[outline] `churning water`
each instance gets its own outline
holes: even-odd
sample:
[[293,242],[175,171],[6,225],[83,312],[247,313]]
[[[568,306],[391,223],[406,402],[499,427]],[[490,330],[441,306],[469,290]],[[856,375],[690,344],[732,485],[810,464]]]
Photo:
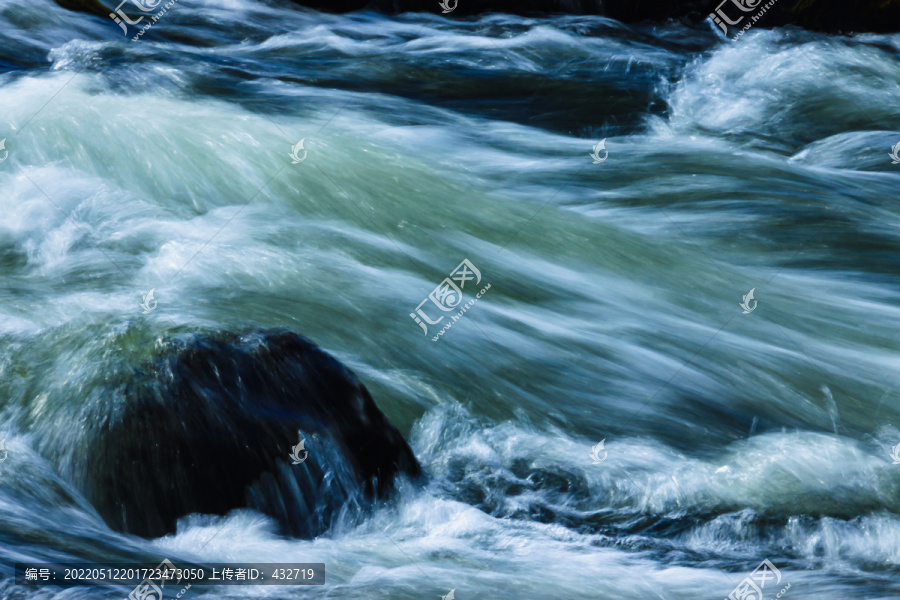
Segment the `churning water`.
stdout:
[[[189,596],[216,598],[436,598],[455,588],[456,598],[722,599],[766,557],[780,569],[786,598],[893,598],[900,595],[900,465],[892,465],[891,447],[900,442],[900,279],[900,170],[887,155],[900,137],[900,36],[835,37],[792,30],[752,30],[735,43],[677,25],[636,28],[598,17],[448,19],[437,15],[324,15],[279,2],[181,0],[136,42],[107,20],[62,10],[48,0],[0,0],[0,134],[9,157],[0,164],[0,399],[8,459],[0,465],[0,594],[4,598],[122,598],[128,589],[21,590],[8,579],[12,563],[27,560],[325,562],[329,584],[313,588],[193,588]],[[80,401],[174,332],[248,329],[277,326],[302,332],[354,369],[388,417],[407,435],[429,478],[424,488],[403,484],[396,498],[312,541],[282,538],[268,517],[249,511],[183,520],[174,536],[148,541],[111,532],[67,478],[65,455],[79,449],[46,442],[48,432],[78,428],[55,408]],[[434,343],[409,314],[466,257],[492,288]],[[159,307],[145,315],[138,302],[152,288]],[[596,165],[589,153],[604,138],[608,158]],[[291,148],[303,138],[306,160],[292,165]],[[603,439],[607,459],[594,465],[590,449]],[[756,309],[745,314],[739,303],[752,288]]]

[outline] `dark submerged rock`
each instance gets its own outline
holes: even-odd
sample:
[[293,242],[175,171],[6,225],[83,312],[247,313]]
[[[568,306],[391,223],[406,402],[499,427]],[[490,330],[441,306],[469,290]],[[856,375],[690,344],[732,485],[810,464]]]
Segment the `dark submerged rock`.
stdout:
[[54,0],[61,7],[69,10],[91,14],[98,16],[107,18],[111,10],[107,8],[97,0]]
[[[492,12],[502,12],[514,14],[590,14],[610,17],[624,23],[663,22],[671,19],[691,25],[703,26],[707,16],[718,8],[722,0],[459,0],[456,8],[448,14],[449,18]],[[900,31],[900,0],[858,0],[854,2],[843,0],[777,0],[753,26],[770,27],[794,25],[811,30],[829,33],[872,32],[890,33]],[[428,12],[441,13],[438,0],[372,0],[364,7],[392,14],[407,12]],[[733,21],[739,16],[746,15],[741,27],[770,0],[737,0],[754,9],[743,13],[729,1],[723,7]],[[331,2],[333,12],[344,12],[335,7],[345,6],[347,11],[357,9],[359,2]],[[293,0],[304,7],[320,0]]]
[[[72,464],[77,483],[111,528],[151,538],[174,532],[177,518],[193,513],[224,514],[238,507],[254,507],[275,517],[289,534],[308,537],[324,531],[341,509],[388,495],[398,475],[418,476],[421,470],[407,442],[377,407],[366,389],[348,368],[304,338],[291,332],[279,331],[236,336],[188,335],[163,344],[153,363],[136,372],[132,381],[89,409],[83,434],[87,451]],[[290,449],[299,442],[298,429],[306,433],[308,457],[301,465],[290,465]]]
[[[589,14],[606,16],[625,23],[660,22],[672,19],[687,24],[701,26],[708,15],[718,7],[721,0],[684,0],[676,2],[669,0],[458,0],[450,0],[449,6],[457,6],[447,17],[454,18],[492,12],[530,15],[553,14]],[[771,27],[793,25],[816,31],[831,33],[868,32],[889,33],[900,31],[900,0],[858,0],[854,2],[843,0],[777,0],[753,27]],[[438,0],[293,0],[296,4],[326,12],[341,13],[362,10],[373,10],[389,14],[408,12],[442,13]],[[110,11],[95,0],[56,0],[57,4],[68,9],[106,17]],[[740,13],[729,1],[722,10],[731,11],[732,18],[745,14],[752,15],[756,12]],[[757,6],[757,0],[741,0],[745,6]],[[759,0],[759,7],[765,5],[768,0]]]

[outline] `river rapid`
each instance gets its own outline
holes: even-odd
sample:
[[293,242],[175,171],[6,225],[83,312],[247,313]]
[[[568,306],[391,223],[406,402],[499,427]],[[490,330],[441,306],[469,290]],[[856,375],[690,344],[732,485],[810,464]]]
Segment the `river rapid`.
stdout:
[[[328,565],[325,587],[192,587],[185,598],[396,598],[521,599],[722,600],[766,558],[779,569],[780,583],[765,586],[765,600],[815,598],[887,599],[900,596],[900,468],[890,454],[900,440],[900,202],[900,169],[888,154],[900,138],[900,35],[831,36],[794,29],[751,29],[736,42],[676,24],[630,27],[605,18],[484,16],[322,14],[283,2],[179,0],[135,42],[111,20],[65,11],[48,0],[0,0],[0,134],[9,156],[0,163],[0,422],[8,456],[0,467],[0,598],[122,598],[127,588],[17,588],[9,578],[12,563],[30,560],[319,562]],[[73,448],[46,443],[46,428],[64,426],[54,406],[81,402],[171,334],[261,327],[288,328],[313,339],[355,371],[389,419],[407,436],[428,477],[423,487],[403,482],[395,497],[364,515],[350,514],[314,541],[284,538],[268,517],[251,511],[184,518],[175,535],[149,541],[112,532],[78,493],[64,466]],[[466,258],[481,276],[461,289],[466,312],[439,336],[450,317],[429,300],[421,309],[440,324],[421,328],[411,314]]]

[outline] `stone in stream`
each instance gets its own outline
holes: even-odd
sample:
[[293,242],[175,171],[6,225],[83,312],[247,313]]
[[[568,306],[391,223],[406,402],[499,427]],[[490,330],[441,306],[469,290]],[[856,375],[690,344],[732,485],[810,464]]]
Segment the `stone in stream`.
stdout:
[[[252,507],[275,517],[287,534],[309,538],[326,530],[343,508],[355,509],[389,494],[398,475],[419,476],[420,468],[406,441],[375,404],[365,387],[345,366],[304,338],[288,331],[263,331],[241,336],[223,334],[182,336],[162,343],[150,364],[135,368],[134,378],[85,410],[77,446],[85,450],[74,454],[69,468],[74,481],[112,529],[151,538],[174,532],[177,518],[194,513],[224,514],[238,507]],[[300,441],[298,429],[306,434],[306,447],[293,454],[303,461],[290,460],[291,451]]]
[[[707,16],[718,8],[721,0],[553,0],[449,0],[448,6],[456,6],[447,16],[451,18],[494,12],[529,15],[578,14],[606,16],[628,24],[651,22],[658,23],[671,19],[695,26],[703,26]],[[900,0],[858,0],[852,3],[841,0],[776,0],[753,26],[763,28],[794,25],[815,31],[831,33],[865,32],[894,33],[900,26]],[[322,11],[340,13],[362,10],[373,10],[389,14],[416,12],[442,13],[439,0],[293,0],[296,4]],[[721,9],[733,18],[744,17],[737,27],[742,27],[772,0],[726,0]],[[109,10],[95,0],[56,0],[57,4],[68,9],[108,17]],[[134,17],[155,12],[143,13],[132,3],[126,2],[123,10]]]

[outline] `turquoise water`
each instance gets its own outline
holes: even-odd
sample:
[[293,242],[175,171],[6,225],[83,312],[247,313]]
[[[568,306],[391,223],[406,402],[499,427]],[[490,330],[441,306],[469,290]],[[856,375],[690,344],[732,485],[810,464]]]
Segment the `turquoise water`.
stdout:
[[[194,588],[189,595],[219,598],[436,598],[455,588],[456,598],[722,599],[766,557],[781,570],[787,598],[890,598],[900,595],[900,466],[892,465],[891,448],[900,443],[898,387],[898,168],[888,154],[900,138],[898,36],[835,37],[792,30],[750,30],[737,44],[676,25],[636,28],[598,17],[525,18],[496,15],[465,21],[433,15],[324,15],[277,2],[178,2],[135,43],[111,21],[64,11],[51,3],[2,0],[0,6],[0,134],[9,156],[0,165],[0,405],[8,458],[0,467],[0,570],[20,560],[181,560],[327,563],[329,585],[314,589]],[[67,412],[152,353],[159,340],[183,331],[244,330],[285,326],[316,341],[358,373],[385,414],[406,434],[430,478],[424,489],[403,485],[398,498],[361,519],[351,517],[317,540],[285,540],[267,517],[246,510],[224,517],[188,517],[174,536],[148,541],[112,533],[76,491],[66,466],[79,448],[66,445]],[[435,342],[409,315],[466,258],[481,272],[479,286],[463,288],[464,305],[488,282],[492,286]],[[119,598],[123,590],[22,591],[3,579],[2,598]],[[291,149],[303,138],[306,159],[292,165]],[[596,165],[589,154],[602,139],[608,156]],[[606,459],[594,465],[590,449],[603,439]],[[139,304],[152,288],[157,307],[146,315]],[[755,309],[745,315],[739,303],[753,288]]]

